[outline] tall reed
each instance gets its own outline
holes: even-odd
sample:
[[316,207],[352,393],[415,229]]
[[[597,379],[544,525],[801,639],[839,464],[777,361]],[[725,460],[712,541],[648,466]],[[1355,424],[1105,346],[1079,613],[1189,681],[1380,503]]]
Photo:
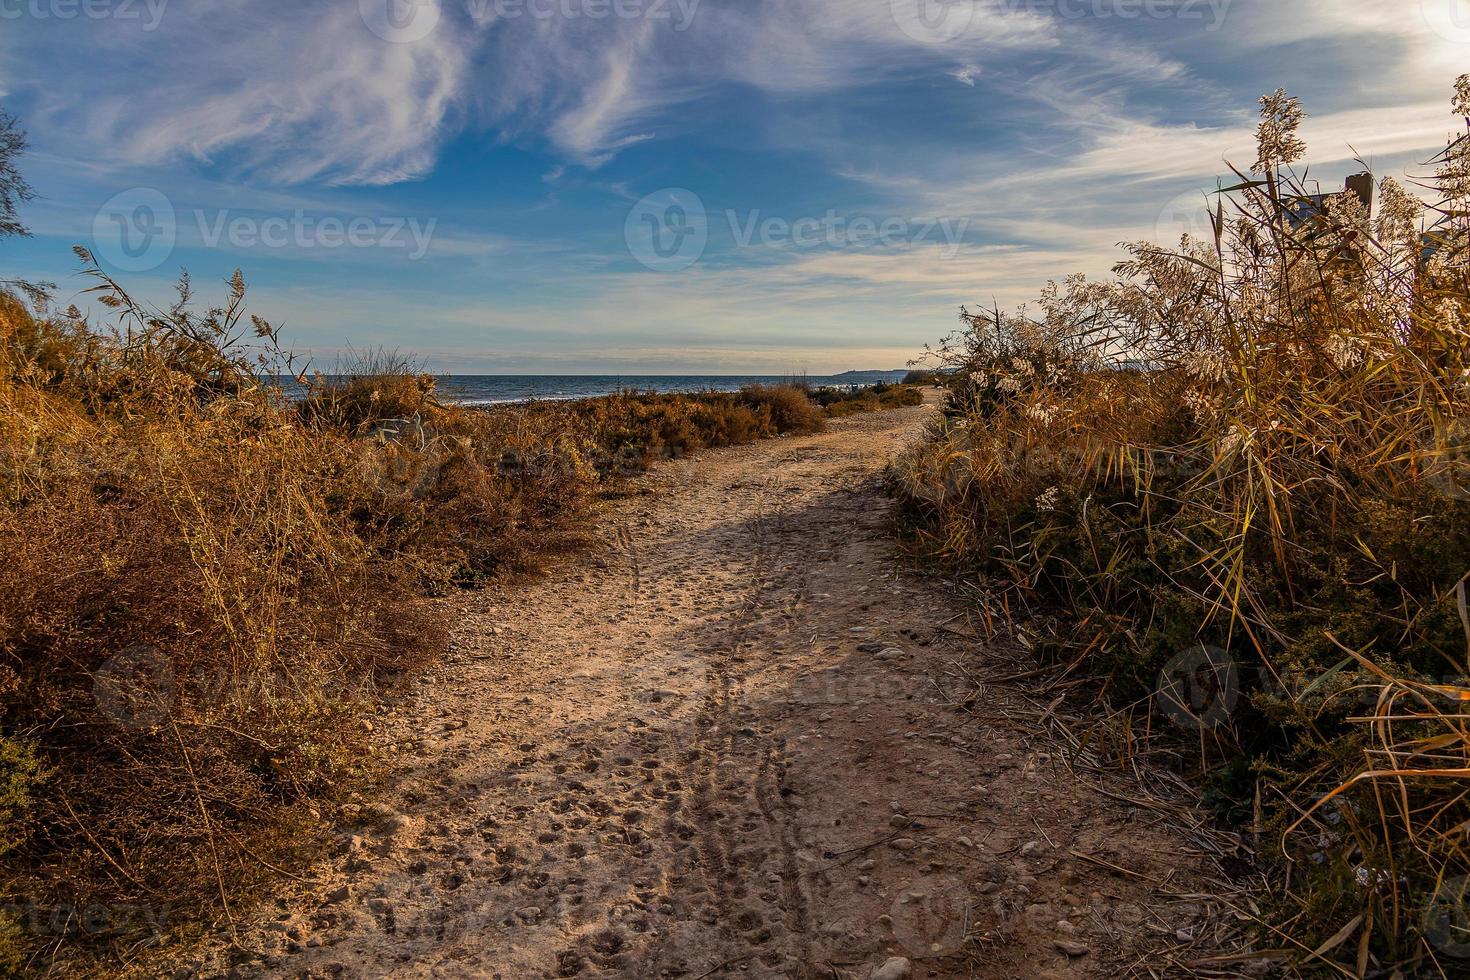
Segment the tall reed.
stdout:
[[[933,438],[897,472],[917,547],[978,573],[1030,610],[1038,649],[1071,672],[1096,677],[1098,692],[1118,708],[1182,723],[1210,799],[1224,817],[1254,831],[1278,871],[1284,928],[1274,936],[1320,968],[1328,959],[1353,976],[1377,969],[1429,969],[1470,947],[1441,928],[1447,906],[1461,915],[1470,813],[1470,738],[1462,705],[1470,698],[1470,620],[1464,593],[1470,570],[1470,386],[1470,132],[1462,131],[1435,160],[1421,198],[1390,178],[1382,180],[1374,216],[1356,191],[1321,194],[1302,168],[1301,106],[1281,90],[1262,99],[1257,161],[1216,196],[1207,240],[1132,244],[1109,282],[1074,277],[1050,285],[1032,308],[962,315],[964,328],[931,353],[949,375],[949,411]],[[1457,81],[1454,112],[1470,126],[1470,75]]]

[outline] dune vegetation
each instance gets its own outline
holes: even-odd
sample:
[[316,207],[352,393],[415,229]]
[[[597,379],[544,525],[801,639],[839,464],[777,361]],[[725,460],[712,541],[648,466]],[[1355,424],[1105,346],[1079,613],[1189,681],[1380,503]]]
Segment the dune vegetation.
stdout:
[[919,405],[924,401],[922,389],[914,385],[893,385],[881,383],[867,387],[848,391],[824,389],[812,393],[812,397],[823,407],[828,417],[842,417],[863,412]]
[[[1081,681],[1117,713],[1085,739],[1086,751],[1123,768],[1149,758],[1192,771],[1219,819],[1254,845],[1254,868],[1270,885],[1259,916],[1243,901],[1262,948],[1326,975],[1455,974],[1452,957],[1470,952],[1463,935],[1470,783],[1470,663],[1470,473],[1465,456],[1470,389],[1470,132],[1454,137],[1416,193],[1385,177],[1374,216],[1352,190],[1320,197],[1299,163],[1301,106],[1281,91],[1262,100],[1258,160],[1212,203],[1212,239],[1129,246],[1111,281],[1063,280],[1020,312],[963,313],[963,329],[933,353],[950,375],[947,412],[931,439],[896,472],[914,549],[950,563],[1002,601],[1030,646],[1068,682]],[[1470,76],[1459,80],[1453,111],[1470,125]]]
[[[102,323],[46,302],[44,287],[0,293],[0,643],[0,969],[83,968],[232,919],[250,899],[320,845],[341,808],[372,793],[374,716],[388,695],[448,648],[448,610],[433,597],[536,568],[599,534],[599,505],[621,478],[696,450],[821,429],[826,412],[806,391],[785,385],[689,395],[622,394],[583,401],[471,409],[438,399],[433,379],[396,355],[371,354],[340,374],[308,376],[282,347],[276,327],[246,312],[246,284],[237,272],[218,305],[198,304],[187,277],[166,309],[145,305],[78,249]],[[272,378],[294,378],[301,389],[290,398]]]

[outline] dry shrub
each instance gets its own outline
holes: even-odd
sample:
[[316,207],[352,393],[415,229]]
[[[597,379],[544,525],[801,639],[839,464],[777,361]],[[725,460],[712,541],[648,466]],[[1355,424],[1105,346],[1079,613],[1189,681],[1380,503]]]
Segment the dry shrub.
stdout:
[[847,391],[829,388],[817,390],[813,396],[829,418],[839,418],[861,413],[921,405],[924,399],[923,392],[919,387],[909,384],[894,385],[879,383],[868,387]]
[[396,355],[372,354],[333,376],[297,379],[305,394],[294,401],[263,377],[297,374],[270,324],[244,313],[244,283],[236,273],[224,304],[197,312],[186,277],[177,303],[162,311],[141,305],[79,249],[112,325],[89,324],[75,310],[34,312],[0,292],[0,573],[0,968],[91,969],[168,933],[189,932],[229,917],[289,864],[317,846],[337,804],[371,780],[376,764],[363,718],[399,680],[436,657],[448,645],[444,613],[426,597],[496,575],[528,570],[588,537],[607,484],[662,457],[821,427],[821,411],[799,390],[775,387],[730,394],[641,395],[474,410],[439,402],[431,379]]
[[[1043,655],[1084,676],[1116,707],[1181,721],[1206,792],[1224,819],[1250,826],[1275,864],[1281,925],[1267,939],[1319,967],[1331,959],[1351,974],[1441,969],[1470,948],[1443,925],[1446,911],[1463,924],[1470,761],[1467,715],[1470,627],[1464,589],[1470,562],[1470,476],[1463,459],[1470,392],[1470,135],[1461,135],[1436,162],[1430,208],[1387,179],[1373,220],[1356,193],[1317,196],[1297,174],[1299,107],[1281,91],[1263,100],[1259,161],[1220,197],[1211,242],[1186,238],[1173,250],[1135,244],[1110,283],[1073,278],[1048,288],[1035,309],[964,316],[965,329],[935,353],[950,367],[950,409],[931,440],[896,472],[919,547],[980,574],[1038,616],[1028,625]],[[1460,80],[1455,112],[1470,117],[1470,77]],[[1164,684],[1182,681],[1186,697],[1170,696]]]
[[[261,386],[238,347],[245,289],[237,277],[226,305],[196,316],[182,303],[168,311],[146,311],[94,269],[103,301],[118,311],[122,330],[98,330],[74,315],[32,316],[12,301],[0,309],[0,552],[0,773],[5,902],[24,925],[24,946],[66,958],[74,943],[131,945],[145,932],[188,924],[241,900],[297,847],[312,844],[310,807],[329,804],[357,781],[368,758],[358,717],[381,686],[438,654],[445,641],[444,624],[401,581],[407,577],[334,501],[369,494],[347,441],[300,424],[277,394]],[[149,910],[135,921],[116,915],[118,909]],[[261,342],[273,340],[269,324],[255,324]],[[91,923],[67,912],[93,908]]]
[[744,388],[739,395],[739,401],[760,413],[763,419],[769,419],[768,423],[777,433],[809,433],[819,431],[823,425],[823,417],[804,388],[796,385],[755,385]]

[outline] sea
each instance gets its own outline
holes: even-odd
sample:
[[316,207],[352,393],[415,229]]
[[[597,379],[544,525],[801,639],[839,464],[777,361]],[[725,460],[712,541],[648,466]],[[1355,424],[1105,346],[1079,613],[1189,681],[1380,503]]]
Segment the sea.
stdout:
[[[660,393],[727,392],[755,384],[778,384],[791,381],[790,376],[746,375],[437,375],[437,393],[446,400],[473,407],[541,400],[570,400],[608,395],[627,390]],[[807,375],[803,380],[812,387],[840,387],[863,386],[877,381],[901,381],[904,371],[827,376]],[[285,380],[282,387],[293,396],[298,386]]]

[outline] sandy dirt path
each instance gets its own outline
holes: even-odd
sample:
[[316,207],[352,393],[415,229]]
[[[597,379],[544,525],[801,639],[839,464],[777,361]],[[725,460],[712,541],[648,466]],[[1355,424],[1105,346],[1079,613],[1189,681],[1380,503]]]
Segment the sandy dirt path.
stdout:
[[242,932],[231,973],[295,977],[704,978],[1094,977],[1144,974],[1200,909],[1160,899],[1156,883],[1185,896],[1195,857],[1149,810],[1127,804],[1124,790],[1074,776],[1045,737],[999,710],[1024,693],[987,681],[1015,665],[963,633],[965,609],[939,583],[907,573],[893,552],[881,467],[917,436],[933,405],[841,420],[823,434],[713,452],[660,466],[609,507],[606,549],[568,560],[534,583],[458,597],[454,652],[378,729],[400,751],[387,805],[365,810],[333,856]]

